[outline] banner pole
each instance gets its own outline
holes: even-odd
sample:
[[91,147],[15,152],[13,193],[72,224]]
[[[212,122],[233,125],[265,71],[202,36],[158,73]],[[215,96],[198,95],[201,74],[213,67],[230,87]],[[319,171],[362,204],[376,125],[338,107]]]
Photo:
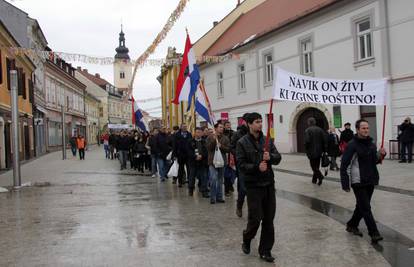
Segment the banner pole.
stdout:
[[264,151],[269,153],[268,148],[270,140],[270,120],[272,116],[269,115],[272,114],[273,110],[273,103],[274,99],[272,98],[270,102],[270,107],[269,114],[267,120],[267,132],[266,137]]
[[[387,105],[384,105],[383,121],[382,128],[382,134],[381,145],[381,149],[384,148],[385,131],[385,125],[387,109]],[[380,161],[382,165],[382,162],[384,158],[385,157],[381,156],[381,161]]]

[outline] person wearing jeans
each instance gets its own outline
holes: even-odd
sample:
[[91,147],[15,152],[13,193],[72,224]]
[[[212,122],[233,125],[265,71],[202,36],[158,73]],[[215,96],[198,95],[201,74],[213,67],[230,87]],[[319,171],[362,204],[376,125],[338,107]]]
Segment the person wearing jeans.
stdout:
[[[224,203],[223,192],[224,168],[227,164],[227,160],[226,153],[230,153],[230,141],[227,136],[223,135],[224,129],[223,123],[216,123],[214,126],[215,132],[207,138],[208,162],[209,167],[210,183],[210,203],[215,204],[216,202],[220,203]],[[216,148],[218,148],[222,155],[224,163],[224,167],[216,167],[214,164],[214,156],[216,152]]]
[[361,219],[363,218],[368,229],[369,234],[373,243],[383,240],[378,230],[371,208],[370,202],[374,191],[374,187],[379,184],[379,173],[376,165],[382,161],[386,154],[383,147],[377,153],[377,148],[369,134],[369,123],[365,120],[361,119],[356,122],[356,127],[357,135],[348,144],[345,150],[342,158],[340,172],[342,189],[348,193],[352,187],[356,201],[356,206],[352,217],[347,223],[346,231],[358,236],[363,236],[358,227]]
[[188,188],[189,190],[189,195],[192,196],[195,188],[195,182],[196,178],[198,179],[199,191],[205,199],[209,197],[207,189],[208,179],[208,153],[206,145],[206,141],[203,138],[203,131],[201,128],[197,127],[195,131],[195,135],[193,140],[191,144],[194,151],[193,155],[191,156],[193,159],[193,166],[191,170]]
[[126,169],[127,165],[127,161],[129,156],[130,145],[131,141],[128,135],[127,136],[125,132],[122,132],[118,144],[119,154],[119,158],[121,165],[121,170]]

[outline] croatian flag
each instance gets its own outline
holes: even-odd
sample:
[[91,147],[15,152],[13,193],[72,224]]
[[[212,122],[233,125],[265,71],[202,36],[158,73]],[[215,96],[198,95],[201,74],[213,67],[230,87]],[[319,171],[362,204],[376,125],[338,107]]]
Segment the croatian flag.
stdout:
[[196,93],[195,104],[195,111],[206,121],[211,125],[214,125],[215,121],[214,117],[211,111],[211,108],[209,100],[202,82],[199,86],[199,87]]
[[190,39],[188,33],[187,35],[186,42],[184,51],[183,58],[180,68],[180,72],[177,81],[177,85],[175,94],[175,98],[171,102],[178,105],[180,101],[188,101],[188,105],[187,112],[191,108],[192,98],[195,94],[200,79],[200,75],[198,65],[196,64],[196,60],[195,56]]
[[134,99],[132,96],[132,123],[137,126],[140,130],[144,132],[147,131],[143,119],[143,115],[141,109],[139,109],[138,104]]

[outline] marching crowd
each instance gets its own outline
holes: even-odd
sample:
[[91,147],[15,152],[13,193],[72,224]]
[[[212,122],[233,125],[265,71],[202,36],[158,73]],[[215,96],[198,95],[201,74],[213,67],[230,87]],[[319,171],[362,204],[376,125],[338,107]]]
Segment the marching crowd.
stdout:
[[[247,197],[248,222],[243,234],[242,252],[249,254],[251,241],[255,236],[260,226],[262,227],[259,245],[259,255],[264,261],[273,262],[275,258],[270,254],[274,243],[274,221],[276,205],[274,172],[272,166],[280,163],[281,157],[273,142],[264,136],[262,130],[262,116],[256,112],[244,114],[242,124],[234,132],[229,121],[218,121],[213,128],[196,128],[193,136],[188,130],[186,124],[170,129],[163,127],[150,132],[128,131],[105,133],[102,138],[107,159],[119,159],[121,170],[126,169],[128,160],[132,169],[143,173],[148,169],[154,178],[158,175],[163,183],[171,176],[172,183],[182,187],[188,183],[188,196],[193,196],[197,184],[198,189],[202,197],[209,198],[211,204],[224,203],[225,197],[235,191],[234,184],[237,179],[238,196],[236,212],[237,216],[242,217],[242,210],[245,199]],[[342,189],[346,192],[354,191],[356,206],[352,217],[347,224],[346,231],[357,236],[364,236],[358,228],[360,222],[363,218],[373,243],[383,240],[378,230],[370,205],[375,186],[379,184],[379,173],[376,165],[381,163],[386,154],[384,148],[378,149],[369,134],[369,122],[363,119],[356,121],[355,126],[356,133],[352,132],[350,122],[344,125],[345,129],[337,136],[335,128],[330,128],[327,132],[317,126],[315,118],[308,118],[308,127],[305,132],[305,149],[313,172],[312,183],[321,185],[328,168],[334,171],[340,171]],[[414,126],[408,117],[399,127],[399,138],[404,144],[401,150],[401,162],[411,162],[412,158],[411,150],[414,137]],[[342,156],[340,168],[337,163],[338,156]],[[320,171],[321,167],[326,168],[325,175]]]

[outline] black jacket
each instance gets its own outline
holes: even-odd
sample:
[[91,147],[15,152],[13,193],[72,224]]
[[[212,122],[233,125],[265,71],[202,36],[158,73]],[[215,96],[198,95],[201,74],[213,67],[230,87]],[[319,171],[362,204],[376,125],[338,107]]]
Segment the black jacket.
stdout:
[[[194,152],[192,156],[194,157],[194,162],[197,168],[198,167],[208,167],[208,152],[206,144],[206,140],[202,138],[203,139],[199,140],[193,139],[191,142],[192,147]],[[202,156],[202,159],[198,161],[196,159],[195,161],[196,157],[195,150],[197,149],[198,150],[198,154]]]
[[250,188],[268,186],[274,184],[274,173],[271,165],[276,165],[280,163],[281,159],[281,156],[274,145],[273,142],[269,142],[269,146],[270,160],[268,163],[268,169],[264,172],[260,172],[259,167],[260,164],[263,159],[264,148],[265,142],[265,138],[261,132],[260,137],[257,139],[249,133],[244,136],[237,142],[236,149],[236,157],[237,167],[239,171],[243,176],[245,180],[245,184],[246,188]]
[[327,133],[321,128],[317,126],[309,126],[305,131],[305,146],[307,157],[310,159],[316,159],[320,158],[323,152],[327,152],[328,145],[327,142]]
[[337,134],[335,133],[329,133],[328,136],[328,156],[333,157],[338,157],[340,154],[339,143],[339,139]]
[[122,151],[129,151],[131,144],[131,138],[128,136],[124,136],[126,137],[120,137],[118,140],[118,145],[117,149],[121,150]]
[[377,151],[376,145],[373,142],[373,138],[362,139],[357,136],[355,136],[348,144],[342,157],[340,171],[342,189],[350,189],[350,179],[352,184],[357,186],[364,185],[378,185],[379,181],[379,173],[376,165],[380,162],[380,157]]
[[248,128],[246,125],[242,125],[238,127],[237,132],[232,135],[231,142],[231,152],[234,156],[236,153],[236,146],[238,141],[244,136],[248,133]]
[[108,141],[109,145],[114,146],[116,145],[116,138],[114,134],[110,134],[109,136],[109,140]]
[[405,143],[409,143],[414,141],[414,125],[410,123],[408,124],[404,123],[399,126],[399,130],[402,132],[399,135],[399,141]]
[[344,142],[347,143],[353,139],[354,135],[353,131],[350,129],[345,129],[345,130],[341,132],[340,138],[340,142]]
[[168,137],[167,134],[161,132],[157,134],[155,138],[155,149],[156,147],[155,153],[157,156],[162,158],[165,159],[168,155],[171,150],[171,148],[168,141]]
[[142,141],[136,140],[134,140],[134,144],[133,145],[132,150],[134,154],[146,154],[147,150],[145,146],[145,144],[143,140]]
[[191,157],[193,153],[192,145],[191,147],[192,136],[190,132],[187,132],[186,137],[183,136],[181,130],[180,130],[175,134],[174,139],[173,157],[174,157],[178,158],[179,162],[182,162],[187,160],[191,158]]

